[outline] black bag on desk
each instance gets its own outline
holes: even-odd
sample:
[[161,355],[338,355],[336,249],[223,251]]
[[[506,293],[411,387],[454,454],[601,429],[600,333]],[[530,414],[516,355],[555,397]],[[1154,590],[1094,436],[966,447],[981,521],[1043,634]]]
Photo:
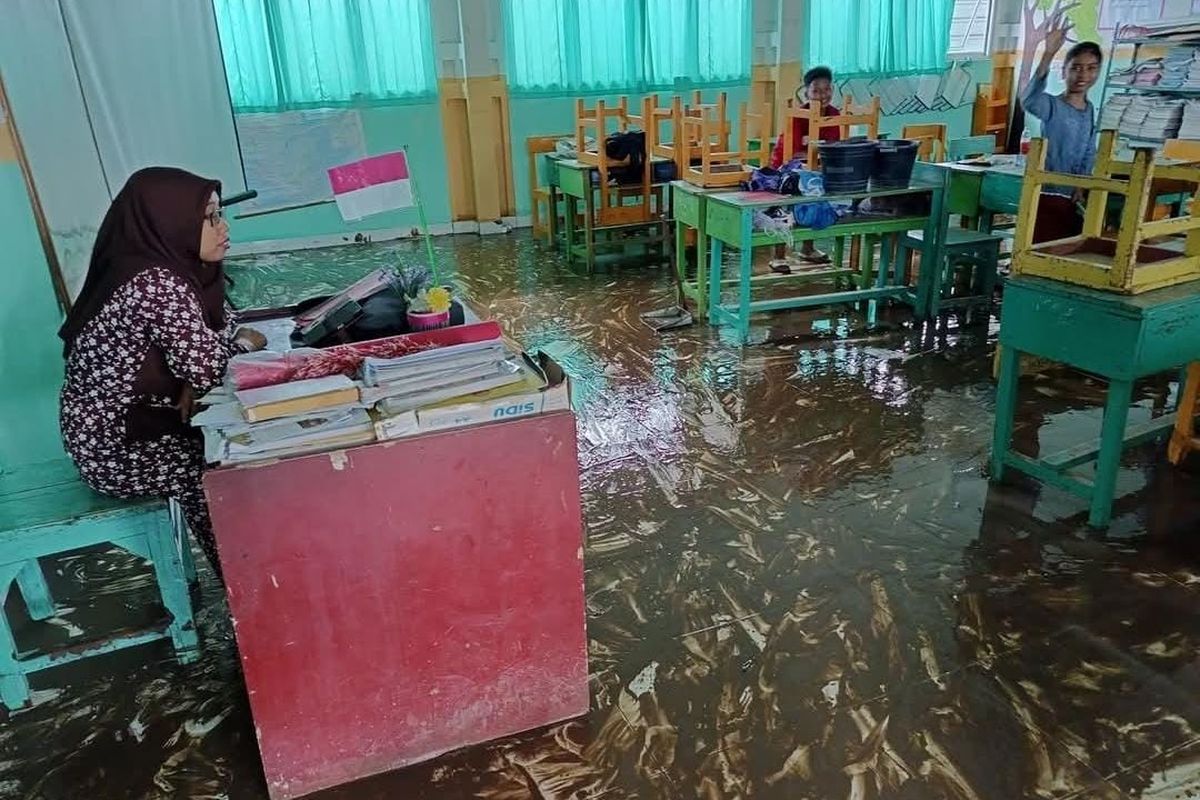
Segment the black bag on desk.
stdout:
[[646,158],[645,134],[643,131],[631,130],[609,134],[605,142],[605,152],[608,159],[621,160],[629,159],[626,164],[610,169],[609,174],[617,184],[632,184],[641,182]]
[[[361,301],[361,311],[349,324],[312,345],[319,348],[354,342],[366,341],[411,332],[407,320],[407,299],[395,292],[383,291]],[[463,325],[465,319],[462,305],[455,299],[450,308],[450,326]],[[296,306],[295,313],[300,313],[327,300],[328,295],[303,301]],[[301,345],[293,332],[293,342]]]

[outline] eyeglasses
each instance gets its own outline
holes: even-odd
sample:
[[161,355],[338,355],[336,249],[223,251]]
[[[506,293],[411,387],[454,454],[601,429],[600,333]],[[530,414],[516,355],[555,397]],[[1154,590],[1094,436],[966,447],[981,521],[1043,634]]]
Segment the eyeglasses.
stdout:
[[222,209],[218,208],[218,209],[205,215],[205,220],[215,228],[219,226],[224,219],[224,213]]

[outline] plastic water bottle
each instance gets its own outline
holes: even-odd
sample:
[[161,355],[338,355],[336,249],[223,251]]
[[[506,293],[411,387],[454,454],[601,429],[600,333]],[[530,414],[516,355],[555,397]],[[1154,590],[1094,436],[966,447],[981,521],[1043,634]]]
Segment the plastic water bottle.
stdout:
[[1019,146],[1019,155],[1017,161],[1019,167],[1024,169],[1032,137],[1028,128],[1024,128],[1022,133]]

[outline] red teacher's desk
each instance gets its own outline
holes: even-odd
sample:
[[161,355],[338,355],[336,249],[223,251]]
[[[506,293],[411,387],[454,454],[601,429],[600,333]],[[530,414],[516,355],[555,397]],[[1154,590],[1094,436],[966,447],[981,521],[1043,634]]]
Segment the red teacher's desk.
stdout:
[[574,415],[559,412],[276,461],[210,471],[205,480],[265,774],[273,800],[283,800],[425,760],[447,751],[560,721],[587,712],[588,694],[580,501]]

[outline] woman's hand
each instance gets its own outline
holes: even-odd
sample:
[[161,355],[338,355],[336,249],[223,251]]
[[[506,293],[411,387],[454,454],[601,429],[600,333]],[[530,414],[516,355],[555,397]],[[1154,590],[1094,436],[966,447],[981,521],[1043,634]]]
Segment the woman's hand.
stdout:
[[252,328],[246,327],[241,327],[236,332],[234,336],[234,342],[239,348],[245,352],[253,352],[261,350],[265,348],[267,343],[266,337],[260,332]]
[[176,405],[181,415],[181,419],[185,424],[189,422],[194,412],[195,397],[194,392],[190,384],[184,384]]

